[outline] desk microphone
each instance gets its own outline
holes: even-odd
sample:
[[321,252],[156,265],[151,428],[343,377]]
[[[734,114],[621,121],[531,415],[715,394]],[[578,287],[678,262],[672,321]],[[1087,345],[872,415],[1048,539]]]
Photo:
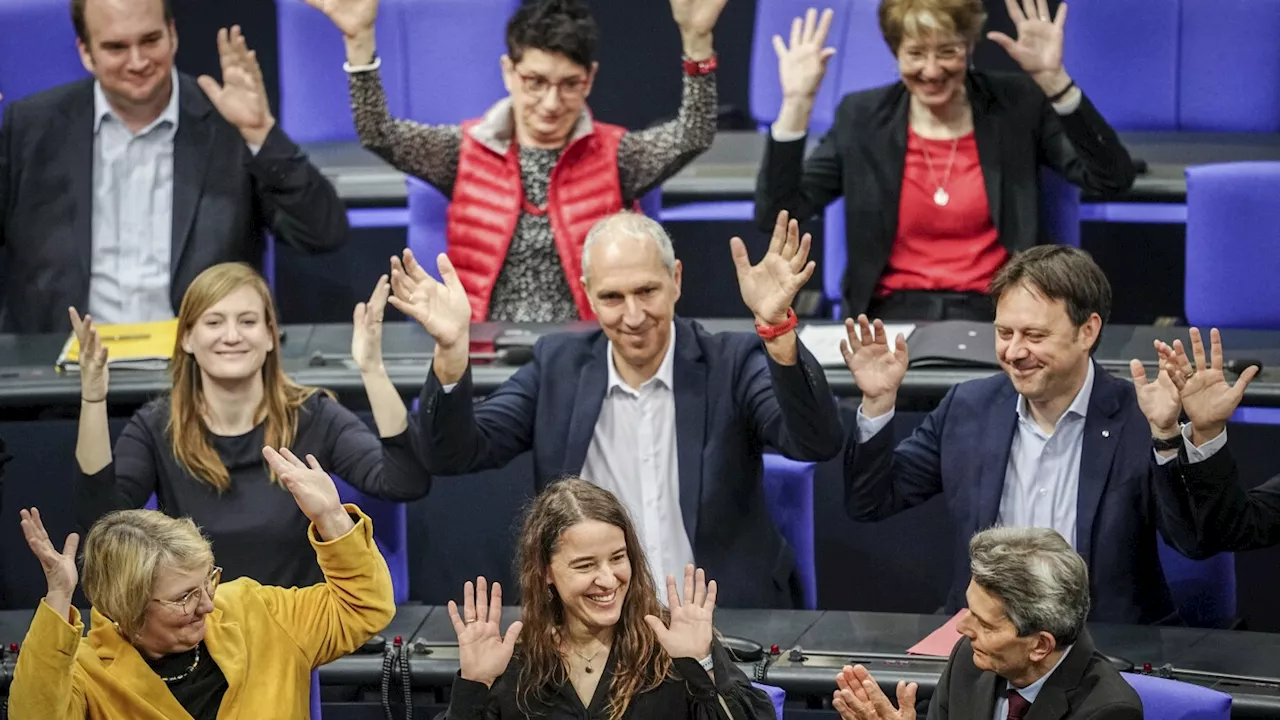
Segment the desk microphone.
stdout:
[[1225,361],[1223,367],[1225,371],[1238,375],[1251,366],[1256,366],[1260,374],[1263,369],[1263,363],[1257,358],[1233,358]]

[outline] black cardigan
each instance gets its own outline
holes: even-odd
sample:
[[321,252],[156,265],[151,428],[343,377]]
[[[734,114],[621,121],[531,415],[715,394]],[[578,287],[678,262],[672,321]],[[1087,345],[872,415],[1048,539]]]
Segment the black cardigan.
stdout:
[[[845,95],[838,108],[833,126],[807,160],[804,141],[778,142],[770,138],[756,185],[756,223],[769,231],[783,208],[803,223],[841,196],[845,197],[847,261],[842,288],[845,315],[864,311],[887,264],[896,233],[907,142],[909,91],[900,83]],[[1027,75],[969,72],[967,86],[973,113],[974,131],[993,221],[1003,246],[1012,253],[1053,239],[1046,237],[1040,221],[1039,166],[1048,166],[1085,191],[1106,196],[1122,193],[1130,188],[1136,175],[1129,155],[1117,135],[1085,95],[1074,112],[1059,117],[1040,88]]]

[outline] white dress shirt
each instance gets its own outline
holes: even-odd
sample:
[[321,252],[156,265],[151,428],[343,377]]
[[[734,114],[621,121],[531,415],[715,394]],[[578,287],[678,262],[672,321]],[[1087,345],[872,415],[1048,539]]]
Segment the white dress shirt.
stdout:
[[682,579],[685,566],[694,562],[692,546],[683,523],[680,500],[673,374],[673,363],[676,332],[673,323],[667,350],[655,376],[633,389],[623,381],[615,366],[612,343],[607,347],[608,379],[605,395],[581,473],[583,478],[615,494],[626,508],[635,525],[662,597],[666,594],[665,578],[669,574]]
[[99,323],[129,323],[162,320],[174,317],[170,295],[174,169],[174,139],[178,126],[179,80],[174,68],[170,101],[159,117],[133,134],[110,106],[99,82],[94,84],[94,141],[91,272],[88,310]]
[[1006,692],[999,693],[996,705],[993,720],[1006,720],[1008,713],[1008,705],[1007,690],[1012,689],[1022,696],[1029,704],[1033,704],[1043,686],[1047,680],[1066,658],[1074,646],[1072,645],[1066,648],[1053,667],[1039,679],[1023,688],[1014,688],[1006,682],[1005,686]]

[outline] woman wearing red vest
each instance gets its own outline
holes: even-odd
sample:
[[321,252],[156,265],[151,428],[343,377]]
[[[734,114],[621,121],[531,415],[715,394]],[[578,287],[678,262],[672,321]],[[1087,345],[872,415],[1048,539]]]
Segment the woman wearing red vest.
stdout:
[[712,30],[727,0],[669,0],[683,40],[685,80],[678,119],[637,133],[594,120],[585,104],[598,66],[594,59],[598,30],[582,0],[533,0],[522,5],[507,23],[508,54],[500,59],[508,95],[480,117],[458,125],[431,126],[391,118],[378,72],[374,33],[378,0],[307,0],[327,14],[344,34],[355,124],[363,145],[402,171],[427,181],[451,199],[448,220],[449,255],[471,300],[473,321],[562,322],[594,317],[581,286],[581,254],[587,232],[596,221],[629,206],[706,150],[715,136],[717,100]]
[[1046,165],[1087,192],[1111,196],[1129,189],[1136,176],[1128,153],[1113,130],[1063,68],[1063,30],[1068,10],[1064,2],[1052,17],[1044,0],[1005,0],[1018,39],[994,31],[986,36],[1004,49],[1023,71],[1011,74],[984,73],[969,66],[987,17],[982,0],[881,0],[878,21],[887,45],[897,58],[900,80],[893,84],[849,94],[840,102],[833,126],[808,158],[804,157],[810,112],[832,50],[824,47],[831,11],[795,20],[788,45],[775,36],[784,99],[768,144],[756,194],[756,222],[769,227],[782,208],[797,218],[808,218],[842,195],[845,200],[847,262],[842,289],[844,314],[894,319],[929,320],[958,319],[993,320],[995,311],[985,294],[992,279],[1011,254],[1050,239],[1040,216],[1039,168]]

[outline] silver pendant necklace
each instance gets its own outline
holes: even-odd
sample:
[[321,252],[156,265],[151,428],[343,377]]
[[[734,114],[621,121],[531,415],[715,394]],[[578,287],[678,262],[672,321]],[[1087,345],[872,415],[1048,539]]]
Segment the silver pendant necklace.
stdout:
[[603,648],[599,648],[591,655],[589,657],[571,646],[570,648],[573,653],[584,660],[585,664],[585,672],[591,675],[594,671],[592,665],[593,660],[598,656]]
[[949,179],[953,168],[957,150],[959,137],[953,138],[950,157],[946,169],[943,181],[939,184],[928,148],[927,141],[921,144],[931,179],[937,188],[933,196],[934,203],[940,207],[946,206],[949,202],[949,194],[945,188],[949,183]]

